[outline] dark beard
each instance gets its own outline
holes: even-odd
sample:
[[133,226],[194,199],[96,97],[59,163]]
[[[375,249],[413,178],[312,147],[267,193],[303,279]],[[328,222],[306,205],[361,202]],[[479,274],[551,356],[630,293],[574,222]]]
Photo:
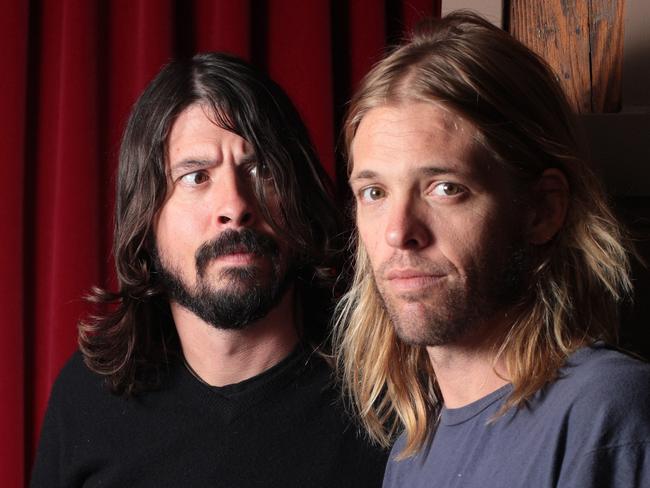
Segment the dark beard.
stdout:
[[[164,265],[156,249],[153,255],[154,264],[158,279],[165,289],[169,298],[192,312],[204,321],[219,329],[240,330],[249,324],[267,315],[280,301],[288,287],[292,273],[282,271],[279,247],[273,239],[250,228],[237,231],[228,229],[214,240],[204,243],[197,251],[195,257],[197,275],[196,286],[190,289],[184,282],[177,271]],[[205,279],[205,273],[210,260],[236,252],[248,252],[270,259],[271,267],[269,274],[255,266],[239,266],[226,268],[221,271],[221,276],[228,279],[231,284],[227,289],[214,290]]]

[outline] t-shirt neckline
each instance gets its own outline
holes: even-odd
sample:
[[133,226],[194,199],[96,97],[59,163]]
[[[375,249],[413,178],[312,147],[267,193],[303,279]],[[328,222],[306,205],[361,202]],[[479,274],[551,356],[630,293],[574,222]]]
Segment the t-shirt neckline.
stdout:
[[443,406],[441,410],[440,420],[440,424],[450,426],[457,425],[467,421],[481,413],[496,402],[512,391],[512,384],[507,384],[476,401],[462,407],[456,408],[447,408]]

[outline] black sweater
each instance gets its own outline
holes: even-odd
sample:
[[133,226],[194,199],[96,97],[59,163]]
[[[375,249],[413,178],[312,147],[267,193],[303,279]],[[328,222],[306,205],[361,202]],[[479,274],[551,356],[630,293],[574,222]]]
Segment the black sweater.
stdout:
[[165,487],[380,487],[387,454],[370,445],[350,423],[341,407],[338,392],[331,386],[331,371],[320,358],[298,350],[273,368],[244,382],[219,388],[206,385],[195,378],[180,361],[173,364],[160,390],[129,398],[112,395],[105,387],[100,377],[87,369],[79,353],[75,354],[62,371],[53,388],[42,432],[31,483],[31,487],[134,487],[138,486]]

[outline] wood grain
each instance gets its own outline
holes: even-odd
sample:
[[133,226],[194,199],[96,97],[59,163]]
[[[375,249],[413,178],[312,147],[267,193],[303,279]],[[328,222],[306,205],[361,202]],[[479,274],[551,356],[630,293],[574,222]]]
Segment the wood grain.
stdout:
[[623,16],[624,0],[510,0],[508,7],[510,33],[546,60],[555,72],[575,110],[580,113],[619,111],[620,106],[623,41]]
[[618,112],[621,107],[623,52],[623,24],[624,0],[590,0],[590,29],[592,96],[592,112]]

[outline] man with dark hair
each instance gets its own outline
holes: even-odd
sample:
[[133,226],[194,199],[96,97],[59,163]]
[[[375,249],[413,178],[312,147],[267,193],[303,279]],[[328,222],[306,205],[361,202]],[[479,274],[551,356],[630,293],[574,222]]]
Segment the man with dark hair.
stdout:
[[122,141],[117,189],[114,251],[120,291],[113,293],[96,289],[93,299],[104,307],[102,315],[80,324],[80,351],[68,362],[56,382],[49,403],[33,473],[32,486],[80,486],[367,487],[380,485],[386,455],[363,438],[344,415],[322,351],[330,292],[325,285],[333,273],[334,243],[339,231],[329,183],[317,159],[305,128],[291,103],[279,87],[241,60],[212,52],[167,65],[148,86],[133,109]]
[[335,340],[343,378],[364,423],[373,437],[387,446],[400,431],[387,466],[384,487],[650,487],[650,366],[612,349],[617,327],[617,305],[631,290],[628,255],[622,230],[607,205],[604,193],[580,151],[573,114],[552,72],[541,59],[506,33],[474,14],[460,12],[420,26],[411,39],[373,67],[352,101],[345,126],[349,181],[356,201],[357,246],[355,280],[339,306]]

